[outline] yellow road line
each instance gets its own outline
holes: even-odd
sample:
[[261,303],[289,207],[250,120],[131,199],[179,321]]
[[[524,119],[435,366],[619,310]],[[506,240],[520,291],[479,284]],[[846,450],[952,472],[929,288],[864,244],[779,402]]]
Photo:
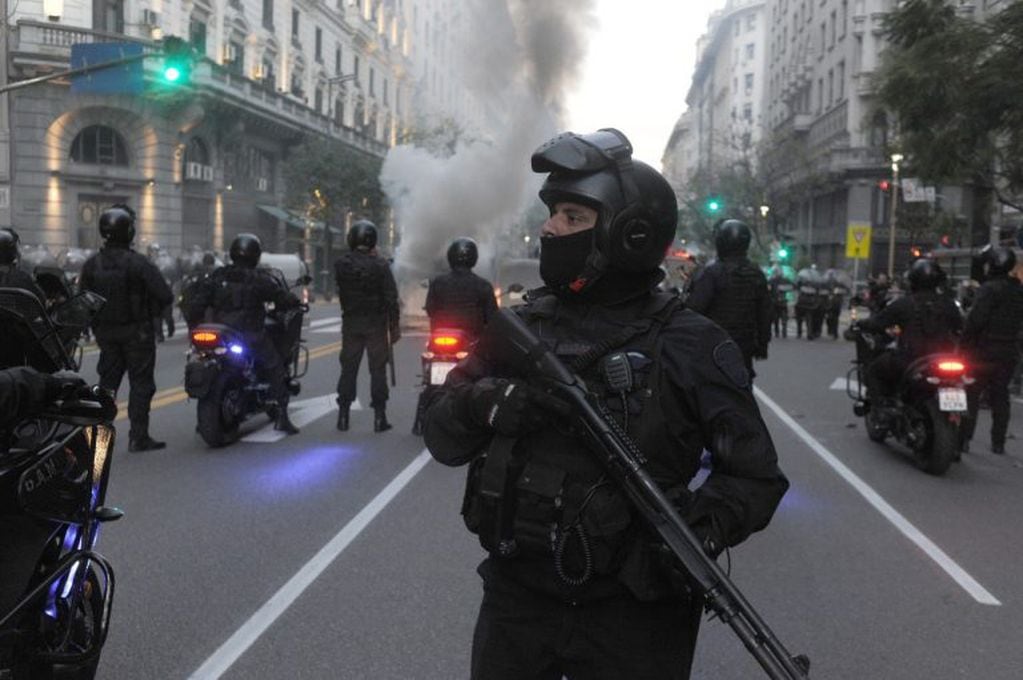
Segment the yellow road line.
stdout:
[[[182,386],[177,386],[157,392],[154,396],[150,408],[153,410],[167,406],[186,400],[187,394]],[[310,361],[324,356],[332,355],[340,350],[341,342],[338,341],[312,349],[309,354]],[[118,422],[127,420],[127,401],[118,402]]]

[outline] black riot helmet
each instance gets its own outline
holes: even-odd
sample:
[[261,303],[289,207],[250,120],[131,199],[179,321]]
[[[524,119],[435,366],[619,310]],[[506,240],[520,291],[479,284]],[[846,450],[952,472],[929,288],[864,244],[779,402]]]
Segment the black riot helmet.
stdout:
[[677,219],[677,203],[673,189],[661,174],[647,164],[632,159],[632,145],[623,133],[613,128],[605,128],[590,134],[563,133],[538,148],[532,155],[531,164],[533,172],[550,173],[538,193],[541,199],[551,210],[559,202],[576,202],[594,208],[598,213],[591,253],[579,278],[592,281],[609,269],[630,272],[651,272],[658,268],[675,235]]
[[987,252],[986,259],[986,269],[988,277],[997,277],[1006,276],[1016,267],[1016,257],[1014,251],[1010,248],[998,246],[999,247],[993,247]]
[[256,267],[260,259],[262,251],[260,239],[256,235],[249,233],[241,233],[233,241],[230,247],[230,259],[236,266],[251,269]]
[[476,264],[478,260],[478,249],[476,243],[472,238],[459,238],[452,242],[447,251],[447,261],[452,269],[472,269]]
[[10,228],[2,228],[0,231],[0,265],[13,265],[19,260],[19,238],[16,232]]
[[926,258],[920,258],[913,262],[907,274],[907,278],[910,286],[911,291],[916,292],[934,290],[945,281],[945,275],[942,269],[937,263],[930,259]]
[[734,256],[738,255],[743,256],[747,253],[752,237],[752,232],[747,224],[737,219],[724,219],[714,225],[715,245],[719,257]]
[[373,223],[368,220],[362,219],[353,223],[347,235],[347,242],[350,249],[354,251],[358,249],[367,250],[371,250],[376,246],[378,235],[377,228]]
[[99,219],[99,232],[106,243],[127,246],[133,241],[135,234],[135,228],[136,214],[134,210],[125,204],[116,204],[103,212]]

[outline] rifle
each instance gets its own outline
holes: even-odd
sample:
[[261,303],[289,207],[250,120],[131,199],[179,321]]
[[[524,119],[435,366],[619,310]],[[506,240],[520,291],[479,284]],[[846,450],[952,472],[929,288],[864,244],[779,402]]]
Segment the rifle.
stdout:
[[392,387],[396,387],[396,375],[394,355],[390,323],[388,323],[386,334],[390,382]]
[[792,656],[717,563],[706,554],[699,539],[680,516],[676,508],[644,468],[646,461],[636,444],[586,386],[582,379],[570,371],[515,313],[505,308],[488,325],[487,334],[499,340],[499,353],[514,366],[524,369],[528,377],[539,378],[572,407],[576,423],[580,425],[592,451],[623,490],[634,507],[660,536],[669,550],[678,560],[702,595],[706,609],[727,623],[770,678],[777,680],[796,680],[808,678],[809,660],[806,656]]

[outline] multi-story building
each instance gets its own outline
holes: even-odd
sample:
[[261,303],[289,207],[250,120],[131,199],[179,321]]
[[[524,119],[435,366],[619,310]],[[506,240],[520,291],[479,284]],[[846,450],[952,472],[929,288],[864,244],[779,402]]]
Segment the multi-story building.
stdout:
[[728,0],[725,8],[712,14],[706,32],[698,42],[697,64],[686,100],[689,117],[688,133],[696,150],[696,169],[711,173],[742,158],[751,158],[762,135],[763,106],[765,85],[765,66],[766,28],[764,0]]
[[155,87],[159,58],[145,59],[144,78],[133,87],[127,74],[119,91],[103,92],[91,76],[56,79],[0,95],[0,155],[0,223],[17,226],[25,242],[45,244],[53,253],[70,246],[96,247],[98,211],[113,202],[126,202],[138,209],[140,241],[158,242],[176,252],[193,247],[221,249],[237,231],[256,232],[272,250],[308,248],[310,230],[325,229],[283,208],[282,166],[290,150],[309,136],[334,139],[381,158],[421,113],[439,112],[458,118],[472,116],[473,104],[460,98],[453,71],[458,12],[455,0],[186,0],[176,3],[165,0],[45,0],[12,5],[6,64],[11,83],[66,70],[73,45],[108,43],[155,51],[164,36],[185,36],[204,58],[193,67],[189,84],[176,89]]
[[662,156],[662,172],[673,188],[680,202],[685,199],[689,181],[696,171],[698,159],[695,146],[695,139],[692,128],[692,116],[689,111],[685,111],[676,122]]

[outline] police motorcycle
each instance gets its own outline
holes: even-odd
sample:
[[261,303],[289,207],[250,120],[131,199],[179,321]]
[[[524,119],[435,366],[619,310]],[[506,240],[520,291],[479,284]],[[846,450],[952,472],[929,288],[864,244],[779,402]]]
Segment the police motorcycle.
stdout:
[[961,356],[953,354],[933,354],[919,357],[908,365],[898,383],[893,403],[883,405],[874,402],[868,405],[864,387],[868,364],[890,346],[890,338],[885,334],[871,333],[855,324],[849,331],[856,344],[856,359],[847,376],[847,394],[854,402],[854,414],[864,418],[868,438],[881,444],[890,435],[910,449],[912,458],[917,467],[932,475],[943,475],[957,456],[960,425],[967,412],[966,386],[974,382],[967,372],[968,365]]
[[[114,568],[95,550],[101,524],[119,519],[124,513],[105,504],[115,433],[112,423],[118,410],[111,394],[96,387],[78,389],[60,396],[41,416],[23,421],[7,432],[0,433],[4,440],[0,446],[0,679],[9,680],[93,679],[109,627],[114,590]],[[78,338],[74,333],[97,312],[103,298],[84,292],[53,309],[49,317],[35,296],[20,289],[0,288],[0,319],[4,344],[17,344],[24,356],[24,364],[45,372],[74,369],[69,350]]]
[[[186,358],[185,389],[189,397],[197,400],[197,431],[208,446],[217,448],[238,440],[240,424],[257,413],[266,413],[272,421],[276,418],[278,405],[271,397],[272,391],[270,383],[263,379],[257,366],[257,358],[245,342],[243,334],[224,324],[200,323],[190,330],[191,346]],[[301,387],[299,381],[308,371],[309,353],[301,333],[303,317],[308,310],[308,304],[286,310],[276,310],[269,304],[265,327],[286,366],[288,390],[292,396],[298,395]],[[283,276],[278,270],[269,270],[283,288],[288,288]],[[309,283],[303,276],[298,285]]]
[[415,435],[421,435],[426,407],[433,395],[445,381],[448,374],[457,363],[468,356],[470,345],[469,337],[464,330],[455,328],[439,328],[431,330],[424,350],[421,355],[422,382],[411,433]]

